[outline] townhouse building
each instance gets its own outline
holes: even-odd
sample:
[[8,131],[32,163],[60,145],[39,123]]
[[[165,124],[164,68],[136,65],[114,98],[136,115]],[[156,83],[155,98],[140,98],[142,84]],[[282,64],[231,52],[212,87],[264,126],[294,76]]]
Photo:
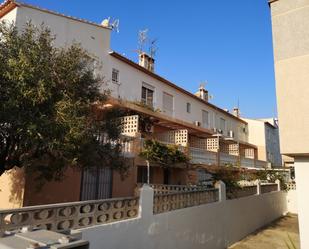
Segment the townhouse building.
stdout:
[[[111,34],[112,30],[107,20],[99,24],[68,16],[38,7],[12,0],[7,0],[0,7],[0,20],[15,24],[20,31],[29,20],[35,25],[45,24],[56,37],[54,44],[57,47],[67,46],[75,42],[79,43],[101,66],[98,72],[104,79],[102,83],[102,90],[109,89],[111,94],[108,106],[115,106],[130,111],[130,115],[123,117],[123,124],[122,135],[128,138],[123,143],[123,152],[130,167],[128,176],[124,179],[117,173],[106,167],[93,172],[68,170],[66,181],[47,183],[40,192],[36,192],[31,184],[31,177],[25,176],[23,181],[19,181],[22,192],[15,201],[15,206],[25,206],[29,205],[128,196],[133,195],[136,184],[145,182],[147,173],[146,161],[139,157],[139,153],[143,148],[143,142],[147,139],[155,139],[165,144],[175,144],[190,157],[190,168],[180,167],[172,167],[166,170],[151,164],[151,183],[164,184],[195,184],[199,181],[201,169],[209,167],[227,166],[233,166],[253,168],[262,168],[267,166],[266,161],[258,159],[258,147],[248,141],[248,123],[240,118],[237,112],[233,113],[228,112],[216,106],[209,102],[207,90],[202,86],[193,94],[155,73],[155,60],[146,53],[140,52],[137,63],[111,49]],[[6,189],[0,194],[1,200],[8,200],[1,203],[0,208],[9,207],[11,198],[3,193],[10,193],[16,177],[6,175],[0,177],[0,181]],[[141,121],[142,117],[147,117],[152,120],[151,125],[144,126]],[[24,176],[16,169],[19,178]]]
[[255,144],[258,148],[258,157],[260,160],[267,161],[269,167],[282,167],[282,158],[280,148],[279,129],[278,120],[273,118],[263,119],[256,119],[242,118],[247,122],[248,126],[248,141],[253,144]]

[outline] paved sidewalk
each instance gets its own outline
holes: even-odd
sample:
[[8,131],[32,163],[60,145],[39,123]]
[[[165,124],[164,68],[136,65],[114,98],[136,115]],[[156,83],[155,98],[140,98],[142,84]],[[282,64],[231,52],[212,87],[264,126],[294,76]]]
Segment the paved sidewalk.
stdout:
[[[228,248],[233,249],[286,249],[293,248],[290,243],[289,236],[293,242],[296,246],[297,249],[299,249],[299,236],[298,223],[298,219],[296,215],[290,214],[274,222],[268,226],[258,231],[254,234],[250,235],[241,241]],[[289,246],[286,244],[288,242]]]

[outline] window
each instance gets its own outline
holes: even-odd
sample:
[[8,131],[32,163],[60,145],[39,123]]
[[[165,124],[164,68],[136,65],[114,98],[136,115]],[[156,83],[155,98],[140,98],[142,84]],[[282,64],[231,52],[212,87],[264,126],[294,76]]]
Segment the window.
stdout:
[[191,104],[189,103],[186,104],[187,113],[191,113]]
[[209,128],[209,113],[208,111],[202,110],[202,124],[204,128]]
[[221,129],[223,133],[226,129],[226,123],[225,119],[221,118],[220,119],[220,131]]
[[112,82],[115,83],[119,83],[119,70],[113,68],[112,71]]
[[163,92],[163,110],[166,114],[171,115],[173,115],[174,108],[173,107],[174,103],[172,102],[174,101],[173,96],[165,92]]
[[141,102],[148,106],[153,107],[154,105],[153,101],[154,97],[154,88],[147,84],[147,85],[143,83],[142,90],[141,98]]

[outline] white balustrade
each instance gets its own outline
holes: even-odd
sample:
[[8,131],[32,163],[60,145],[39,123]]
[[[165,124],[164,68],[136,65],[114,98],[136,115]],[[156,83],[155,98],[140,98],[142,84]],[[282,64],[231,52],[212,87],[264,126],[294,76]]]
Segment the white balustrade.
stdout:
[[78,202],[44,205],[7,210],[0,210],[0,237],[7,232],[14,232],[19,231],[26,227],[30,230],[35,229],[45,229],[59,232],[71,229],[77,229],[102,224],[133,218],[137,217],[139,208],[139,198],[135,197],[130,198],[124,198],[100,200]]
[[219,199],[218,189],[207,189],[209,190],[199,191],[183,192],[163,194],[158,194],[154,196],[153,211],[155,215],[161,213],[189,207],[201,205],[209,203],[217,202]]

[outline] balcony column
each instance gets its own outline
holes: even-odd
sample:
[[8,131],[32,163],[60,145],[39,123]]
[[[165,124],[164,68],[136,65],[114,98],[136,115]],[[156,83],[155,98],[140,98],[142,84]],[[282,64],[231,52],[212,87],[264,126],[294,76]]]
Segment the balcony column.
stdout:
[[253,152],[254,156],[253,154],[254,158],[254,166],[256,169],[257,163],[258,162],[256,162],[258,158],[258,150],[257,149],[253,149]]

